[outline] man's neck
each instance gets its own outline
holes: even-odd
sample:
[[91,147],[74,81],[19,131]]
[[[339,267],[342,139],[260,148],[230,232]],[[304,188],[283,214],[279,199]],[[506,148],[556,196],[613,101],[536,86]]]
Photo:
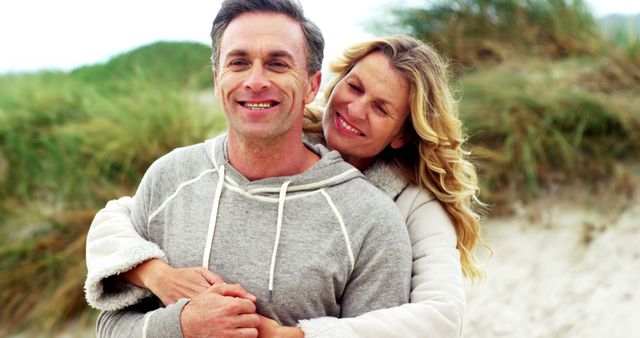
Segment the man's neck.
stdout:
[[231,165],[248,179],[252,181],[271,177],[286,176],[290,176],[302,173],[314,164],[319,161],[319,156],[310,150],[302,143],[300,134],[298,137],[292,136],[269,140],[263,139],[248,139],[234,135],[230,133],[228,139],[228,158]]

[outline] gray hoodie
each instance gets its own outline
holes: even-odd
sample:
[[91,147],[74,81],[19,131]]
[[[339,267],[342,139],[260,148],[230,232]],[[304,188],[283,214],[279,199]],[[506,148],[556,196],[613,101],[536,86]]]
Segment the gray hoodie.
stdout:
[[[302,174],[249,181],[229,164],[226,157],[226,135],[204,143],[175,150],[157,161],[149,168],[136,193],[132,219],[135,228],[142,236],[158,244],[174,267],[204,266],[219,274],[229,283],[240,283],[258,298],[257,311],[286,325],[295,325],[299,320],[322,316],[353,317],[375,309],[396,306],[409,300],[411,265],[411,248],[403,219],[392,201],[365,180],[360,172],[342,160],[339,154],[320,145],[306,145],[320,156],[321,160]],[[98,336],[119,336],[180,337],[179,315],[186,299],[165,308],[157,308],[155,303],[143,303],[126,310],[102,313],[98,321]]]

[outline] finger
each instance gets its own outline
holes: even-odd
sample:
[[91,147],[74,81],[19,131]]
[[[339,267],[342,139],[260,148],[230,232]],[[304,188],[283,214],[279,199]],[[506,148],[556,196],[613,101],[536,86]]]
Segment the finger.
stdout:
[[200,271],[201,275],[205,278],[210,285],[219,284],[225,283],[224,282],[224,280],[217,274],[216,274],[209,270],[202,268]]
[[233,332],[230,337],[239,338],[257,338],[258,336],[258,330],[255,328],[238,328],[240,329],[233,330]]
[[210,290],[221,295],[231,297],[241,298],[249,300],[253,302],[257,301],[256,297],[247,291],[239,284],[226,284],[216,284],[211,287]]
[[255,304],[251,301],[246,299],[238,298],[227,297],[227,309],[226,313],[234,315],[245,314],[255,314],[256,308]]
[[250,314],[241,314],[231,318],[229,324],[235,328],[257,328],[260,324],[260,319],[258,315],[254,313]]

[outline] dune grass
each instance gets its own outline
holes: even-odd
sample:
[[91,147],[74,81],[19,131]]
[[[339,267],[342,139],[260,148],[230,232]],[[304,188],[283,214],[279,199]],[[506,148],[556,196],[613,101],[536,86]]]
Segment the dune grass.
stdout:
[[[111,70],[114,74],[123,73],[131,69],[139,69],[127,77],[87,80],[103,72],[86,67],[70,74],[50,73],[4,77],[0,79],[0,184],[0,199],[40,200],[78,202],[80,206],[93,205],[97,199],[103,202],[106,197],[99,192],[113,185],[135,186],[145,168],[155,159],[177,146],[201,141],[213,132],[224,128],[224,120],[215,107],[205,107],[196,97],[202,90],[202,83],[192,80],[211,70],[200,70],[209,60],[201,55],[201,62],[189,72],[184,73],[188,67],[173,67],[174,60],[165,65],[171,72],[157,65],[145,71],[133,62],[121,61],[139,59],[125,54],[104,65],[92,67]],[[167,47],[164,43],[134,51],[133,56],[158,48],[161,54]],[[170,81],[159,81],[159,73]],[[200,48],[196,48],[196,54],[201,54]],[[180,54],[185,53],[181,48],[177,48]]]
[[601,50],[600,39],[595,21],[582,0],[437,0],[423,2],[415,7],[404,7],[392,9],[392,15],[381,19],[374,25],[386,33],[395,32],[406,32],[431,43],[443,53],[467,66],[490,62],[499,62],[514,55],[532,53],[541,56],[554,58],[575,55],[592,55]]
[[83,280],[79,277],[87,274],[83,256],[87,225],[93,217],[93,212],[78,213],[65,213],[55,218],[44,217],[41,221],[50,222],[50,227],[31,234],[33,239],[13,241],[0,246],[0,266],[3,271],[11,271],[0,275],[0,300],[5,304],[0,311],[2,326],[0,333],[5,334],[19,330],[29,329],[35,332],[50,332],[66,319],[75,317],[86,311],[82,290]]
[[[536,196],[541,188],[562,184],[581,182],[585,184],[601,181],[611,175],[615,162],[626,159],[637,160],[640,149],[640,135],[637,131],[640,127],[640,98],[635,94],[640,89],[640,85],[621,85],[632,81],[609,60],[604,59],[596,61],[575,58],[553,63],[532,59],[525,59],[465,74],[463,78],[463,97],[461,101],[461,113],[470,134],[470,143],[476,147],[474,151],[482,177],[483,197],[494,204]],[[617,89],[608,92],[603,90],[604,86]],[[610,74],[617,74],[623,78],[614,79]]]
[[610,15],[602,19],[601,26],[604,36],[608,38],[614,45],[623,51],[623,56],[640,67],[640,13],[633,16]]
[[74,317],[86,309],[82,287],[86,269],[84,263],[84,243],[89,224],[98,207],[104,205],[107,200],[125,194],[132,194],[143,173],[151,162],[174,148],[199,142],[225,128],[225,121],[222,114],[203,107],[188,94],[176,92],[144,91],[132,96],[113,98],[85,96],[81,102],[60,100],[56,103],[79,108],[78,119],[64,119],[33,129],[40,117],[33,109],[21,119],[5,119],[2,124],[2,152],[9,163],[2,189],[2,207],[0,219],[3,225],[0,237],[0,265],[3,272],[0,276],[0,299],[5,305],[0,312],[0,335],[26,328],[43,332],[50,332],[66,319]]
[[[89,80],[97,71],[87,67],[80,73],[39,73],[0,77],[0,223],[0,270],[0,300],[5,304],[0,311],[0,337],[23,329],[43,337],[54,331],[65,321],[87,311],[82,288],[85,274],[84,247],[87,230],[95,212],[108,200],[124,194],[132,194],[146,168],[157,158],[175,148],[200,142],[224,129],[227,123],[218,107],[205,105],[200,98],[204,90],[202,82],[196,80],[208,62],[208,54],[190,71],[169,64],[149,70],[130,63],[122,63],[135,69],[128,78],[118,77],[101,81]],[[181,78],[180,83],[165,84],[157,72],[161,69],[171,81]],[[118,67],[111,63],[97,67],[107,67],[117,73]],[[175,77],[167,73],[166,69],[175,69]],[[131,60],[129,54],[119,58]]]

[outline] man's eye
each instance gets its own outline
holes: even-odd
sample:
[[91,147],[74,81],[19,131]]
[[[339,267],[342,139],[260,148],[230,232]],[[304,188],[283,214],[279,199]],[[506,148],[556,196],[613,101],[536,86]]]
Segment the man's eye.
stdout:
[[249,64],[247,61],[239,59],[240,60],[233,60],[228,63],[229,67],[236,67],[234,68],[244,67],[248,65]]
[[287,69],[288,69],[288,65],[286,63],[278,61],[271,61],[273,62],[269,62],[268,66],[274,70],[277,71],[283,71]]

